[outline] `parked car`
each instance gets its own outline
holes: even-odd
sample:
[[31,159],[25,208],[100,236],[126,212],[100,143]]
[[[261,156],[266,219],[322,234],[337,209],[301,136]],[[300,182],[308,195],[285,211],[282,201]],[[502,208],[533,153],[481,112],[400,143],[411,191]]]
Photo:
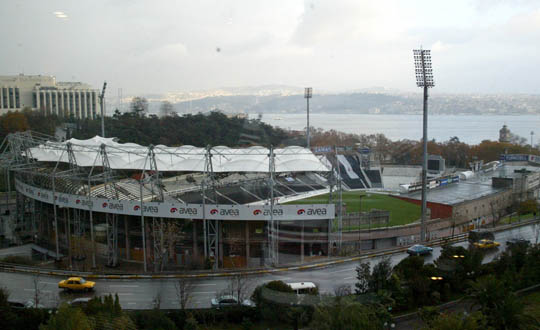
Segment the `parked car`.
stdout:
[[70,291],[89,291],[93,290],[95,286],[95,282],[91,281],[86,281],[84,278],[80,277],[71,277],[66,280],[63,280],[59,282],[58,287],[65,290]]
[[531,243],[527,240],[522,238],[513,238],[506,241],[506,243],[507,246],[513,246],[522,245],[527,246]]
[[28,300],[24,305],[25,308],[44,308],[44,305],[38,303],[37,306],[34,301],[35,300]]
[[495,238],[493,232],[490,231],[485,229],[475,229],[468,232],[468,239],[469,243],[479,242],[479,241],[483,239],[494,240]]
[[85,307],[92,298],[90,297],[79,297],[81,298],[77,298],[70,301],[69,304],[70,306],[79,307]]
[[500,243],[496,242],[492,240],[486,239],[482,239],[477,242],[475,242],[474,241],[473,246],[480,249],[487,249],[496,248],[500,246]]
[[12,301],[8,301],[9,306],[12,308],[17,309],[21,309],[25,308],[25,304],[21,303],[22,302]]
[[214,308],[228,307],[240,305],[245,306],[251,307],[255,307],[255,303],[248,299],[244,300],[241,304],[238,303],[238,299],[235,297],[231,295],[224,295],[219,297],[211,299],[211,306]]
[[416,256],[432,254],[433,248],[418,244],[412,246],[407,249],[407,253],[410,255]]

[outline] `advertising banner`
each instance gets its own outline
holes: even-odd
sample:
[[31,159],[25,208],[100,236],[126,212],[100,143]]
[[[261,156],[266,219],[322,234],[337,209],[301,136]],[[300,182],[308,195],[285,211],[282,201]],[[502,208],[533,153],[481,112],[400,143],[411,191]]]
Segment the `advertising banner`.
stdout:
[[135,200],[122,200],[98,198],[61,193],[57,193],[53,195],[52,191],[34,187],[16,180],[15,184],[17,191],[30,198],[49,204],[54,204],[61,208],[65,207],[97,212],[138,216],[144,216],[168,218],[189,219],[240,220],[294,220],[318,220],[331,219],[335,217],[335,204],[308,204],[286,205],[242,205],[214,204],[186,204],[179,202],[142,202]]

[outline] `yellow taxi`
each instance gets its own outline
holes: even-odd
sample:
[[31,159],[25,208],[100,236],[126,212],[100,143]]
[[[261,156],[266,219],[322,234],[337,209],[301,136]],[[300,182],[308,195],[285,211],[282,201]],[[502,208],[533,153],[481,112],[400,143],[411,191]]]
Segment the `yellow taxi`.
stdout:
[[69,291],[90,291],[94,289],[95,284],[96,283],[91,281],[87,281],[83,278],[81,277],[71,277],[66,280],[63,280],[58,283],[58,287]]
[[500,243],[487,239],[482,239],[477,242],[475,242],[474,241],[473,246],[480,249],[485,249],[496,248],[500,246]]

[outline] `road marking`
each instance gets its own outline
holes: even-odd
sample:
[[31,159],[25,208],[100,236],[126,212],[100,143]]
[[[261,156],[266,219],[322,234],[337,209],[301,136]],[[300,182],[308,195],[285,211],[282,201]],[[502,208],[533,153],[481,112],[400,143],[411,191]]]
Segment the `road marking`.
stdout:
[[55,285],[59,283],[51,282],[47,282],[41,281],[39,283],[48,284]]
[[195,284],[192,286],[215,286],[218,284]]
[[344,278],[344,280],[352,279],[356,278],[354,277],[355,276],[351,277]]
[[[51,291],[49,290],[39,290],[40,292],[45,293],[51,293]],[[24,291],[37,291],[34,289],[24,289]]]
[[211,292],[207,292],[195,291],[192,293],[197,294],[214,294],[217,293],[213,291]]
[[348,268],[350,269],[346,269],[335,271],[333,271],[333,273],[337,273],[342,272],[355,270],[357,268]]
[[138,303],[134,302],[129,302],[126,304],[130,305],[134,305]]
[[121,295],[133,295],[133,293],[115,293],[120,296]]
[[139,285],[107,285],[110,287],[139,287]]

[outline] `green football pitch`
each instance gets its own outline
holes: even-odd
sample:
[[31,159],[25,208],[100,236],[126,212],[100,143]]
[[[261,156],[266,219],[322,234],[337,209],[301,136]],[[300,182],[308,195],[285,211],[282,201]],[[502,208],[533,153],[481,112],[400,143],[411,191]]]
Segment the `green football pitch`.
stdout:
[[[342,197],[346,208],[346,212],[356,212],[360,211],[365,212],[372,210],[372,209],[385,210],[390,212],[390,219],[389,226],[394,226],[408,224],[420,219],[421,215],[421,210],[420,206],[383,194],[377,194],[361,191],[355,191],[353,192],[343,192]],[[325,204],[329,202],[329,194],[326,194],[286,203],[288,204]],[[337,205],[339,198],[338,192],[333,193],[332,201]]]

